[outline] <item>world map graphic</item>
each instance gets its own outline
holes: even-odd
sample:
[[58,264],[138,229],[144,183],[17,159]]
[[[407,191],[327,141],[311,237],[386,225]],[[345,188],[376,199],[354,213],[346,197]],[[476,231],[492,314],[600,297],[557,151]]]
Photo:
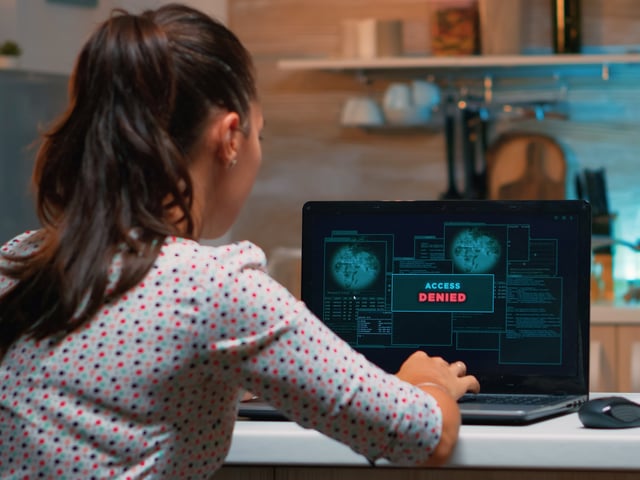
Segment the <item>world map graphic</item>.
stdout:
[[363,246],[358,244],[346,245],[339,247],[331,260],[331,270],[333,278],[338,285],[347,290],[361,290],[370,287],[379,276],[381,269],[381,265],[377,256]]
[[452,242],[451,253],[454,263],[460,271],[467,273],[483,273],[493,270],[501,255],[501,248],[500,244],[496,238],[490,234],[477,228],[467,228],[458,232]]

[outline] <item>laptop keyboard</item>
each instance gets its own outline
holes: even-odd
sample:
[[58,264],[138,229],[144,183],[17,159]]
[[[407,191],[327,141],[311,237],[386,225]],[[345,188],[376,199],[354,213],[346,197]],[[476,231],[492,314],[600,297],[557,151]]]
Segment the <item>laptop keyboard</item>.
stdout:
[[460,403],[467,403],[471,402],[489,404],[508,404],[531,405],[539,405],[549,403],[550,399],[549,395],[516,395],[502,394],[498,395],[486,394],[466,394],[457,401]]

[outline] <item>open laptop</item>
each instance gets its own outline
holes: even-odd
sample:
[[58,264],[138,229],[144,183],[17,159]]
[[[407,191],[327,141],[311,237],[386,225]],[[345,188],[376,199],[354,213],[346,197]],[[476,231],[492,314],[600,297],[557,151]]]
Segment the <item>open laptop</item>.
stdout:
[[[302,228],[302,300],[325,324],[370,360],[392,374],[411,353],[418,349],[453,362],[461,359],[480,381],[482,394],[465,396],[460,402],[463,424],[524,424],[576,410],[588,397],[591,230],[590,204],[578,200],[542,201],[491,201],[455,200],[451,201],[314,201],[304,204]],[[275,418],[269,408],[257,403],[242,404],[240,414],[256,418]]]

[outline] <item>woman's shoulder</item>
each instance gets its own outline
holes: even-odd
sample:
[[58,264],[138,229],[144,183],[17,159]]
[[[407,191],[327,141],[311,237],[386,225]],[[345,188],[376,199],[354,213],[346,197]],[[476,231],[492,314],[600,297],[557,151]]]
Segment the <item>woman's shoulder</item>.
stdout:
[[0,261],[14,257],[19,257],[31,254],[38,250],[42,242],[42,238],[43,234],[42,230],[28,230],[16,236],[9,240],[0,247]]
[[196,269],[208,266],[230,270],[241,270],[245,268],[265,269],[266,265],[266,256],[262,249],[250,241],[242,241],[216,246],[204,245],[193,240],[177,237],[168,237],[160,254],[159,261],[173,263],[192,269]]
[[42,230],[31,230],[20,234],[0,246],[0,295],[3,295],[18,282],[8,274],[12,265],[22,258],[27,257],[38,250],[42,242]]

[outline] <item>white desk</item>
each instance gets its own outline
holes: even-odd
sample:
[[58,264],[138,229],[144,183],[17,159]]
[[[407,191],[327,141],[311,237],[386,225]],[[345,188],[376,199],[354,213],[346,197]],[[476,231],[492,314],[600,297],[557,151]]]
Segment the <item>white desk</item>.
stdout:
[[[387,477],[400,478],[413,471],[412,480],[424,478],[418,472],[430,472],[427,478],[457,478],[453,474],[463,469],[465,478],[501,478],[500,473],[518,471],[519,478],[527,478],[526,473],[543,470],[546,478],[575,478],[576,472],[580,472],[580,478],[638,478],[640,474],[640,428],[613,430],[584,429],[575,413],[526,426],[478,426],[464,425],[461,430],[459,442],[448,466],[442,469],[396,469],[381,461],[382,469],[372,469],[364,458],[356,454],[347,447],[312,430],[307,430],[288,422],[263,422],[241,421],[237,422],[230,452],[221,478],[241,478],[232,475],[235,467],[260,466],[264,469],[239,468],[236,473],[242,472],[242,478],[278,479],[313,478],[313,470],[331,471],[332,480],[343,478],[372,480],[374,472],[386,472]],[[622,394],[636,401],[640,402],[640,394]],[[439,476],[434,477],[434,472],[440,472]]]

